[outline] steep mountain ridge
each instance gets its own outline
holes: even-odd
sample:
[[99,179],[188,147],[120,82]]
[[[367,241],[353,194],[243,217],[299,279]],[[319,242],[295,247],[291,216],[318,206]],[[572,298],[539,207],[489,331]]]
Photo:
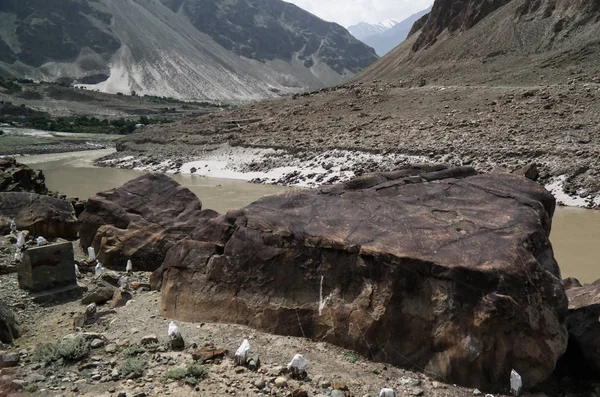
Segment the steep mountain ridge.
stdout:
[[110,93],[134,91],[138,93],[218,101],[244,101],[276,96],[281,93],[312,89],[339,83],[378,59],[372,49],[355,39],[341,26],[323,21],[293,5],[279,0],[235,0],[224,2],[213,0],[124,0],[119,2],[108,0],[57,0],[50,3],[44,0],[7,0],[0,3],[0,75],[72,82]]
[[411,78],[417,80],[423,78],[428,82],[463,83],[467,82],[473,84],[495,81],[510,84],[539,82],[540,78],[547,79],[564,78],[571,68],[584,69],[592,75],[600,71],[600,2],[596,0],[491,0],[487,1],[469,0],[436,0],[430,13],[415,23],[409,39],[360,75],[357,79],[365,81],[381,78]]

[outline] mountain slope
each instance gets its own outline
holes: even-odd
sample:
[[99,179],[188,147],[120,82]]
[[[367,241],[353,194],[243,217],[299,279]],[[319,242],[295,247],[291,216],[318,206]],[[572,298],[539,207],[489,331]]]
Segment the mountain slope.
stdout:
[[383,56],[401,43],[407,38],[410,31],[415,22],[426,14],[430,12],[430,8],[427,9],[413,15],[395,25],[389,29],[377,34],[369,36],[362,40],[366,44],[375,49],[376,53],[380,56]]
[[355,37],[359,40],[363,41],[368,38],[376,35],[381,34],[391,29],[395,26],[400,22],[394,19],[389,19],[380,23],[371,24],[366,22],[362,22],[348,27],[348,31]]
[[542,79],[556,78],[563,79],[573,68],[586,70],[591,76],[600,71],[600,2],[596,0],[455,0],[436,0],[429,15],[418,21],[410,38],[388,54],[358,77],[361,81],[382,78],[424,78],[428,81],[465,83],[504,82],[511,84],[538,82]]
[[341,26],[323,21],[293,5],[279,0],[233,0],[225,2],[216,0],[52,0],[3,0],[0,4],[0,75],[67,81],[112,93],[134,91],[138,93],[218,101],[243,101],[275,96],[281,93],[317,88],[338,83],[360,71],[377,59],[372,49],[355,39]]

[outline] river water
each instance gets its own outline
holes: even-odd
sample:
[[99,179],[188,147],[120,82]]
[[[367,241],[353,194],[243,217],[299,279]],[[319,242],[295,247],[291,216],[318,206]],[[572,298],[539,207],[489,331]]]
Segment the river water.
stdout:
[[[95,159],[113,152],[114,150],[95,151],[20,157],[18,161],[44,171],[47,185],[50,189],[74,197],[86,199],[97,192],[120,186],[130,180],[143,174],[142,171],[108,168],[99,168],[92,166]],[[590,283],[600,278],[600,211],[596,211],[566,207],[559,207],[555,213],[551,238],[557,260],[560,265],[563,277],[574,277],[585,283]],[[251,184],[241,180],[212,178],[189,175],[171,175],[175,180],[195,193],[202,200],[203,208],[212,209],[222,213],[230,209],[242,207],[265,195],[283,191],[289,188],[278,186]]]

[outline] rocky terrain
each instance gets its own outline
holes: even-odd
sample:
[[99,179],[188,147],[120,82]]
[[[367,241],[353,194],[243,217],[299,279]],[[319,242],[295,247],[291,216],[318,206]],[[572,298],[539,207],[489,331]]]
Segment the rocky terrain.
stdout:
[[[244,147],[281,149],[280,153],[245,165],[241,171],[263,171],[292,164],[301,169],[315,163],[326,165],[331,163],[338,168],[322,169],[325,183],[339,169],[350,171],[345,178],[371,171],[388,171],[409,160],[402,161],[399,156],[419,156],[423,160],[459,165],[471,165],[481,171],[489,171],[497,167],[513,170],[530,163],[538,164],[542,183],[558,182],[571,196],[589,198],[583,205],[598,207],[600,165],[598,161],[600,138],[600,77],[581,72],[572,74],[561,84],[526,86],[456,86],[438,85],[419,87],[419,81],[404,80],[356,83],[277,101],[269,101],[172,124],[167,127],[152,127],[123,139],[116,144],[119,152],[110,158],[128,161],[104,163],[113,166],[132,161],[130,156],[141,160],[139,166],[172,160],[174,172],[185,162],[206,157],[208,153],[224,144]],[[290,169],[285,176],[274,181],[287,184],[302,182]],[[343,149],[345,153],[338,163],[331,153],[332,149]],[[361,153],[376,154],[371,161],[359,161]]]
[[[453,2],[437,0],[430,13],[417,21],[409,39],[356,77],[352,83],[283,99],[263,102],[175,124],[166,128],[155,127],[125,139],[117,145],[119,152],[108,165],[119,166],[120,158],[132,156],[142,162],[160,164],[169,159],[175,164],[198,160],[220,145],[280,149],[285,153],[247,165],[248,171],[273,169],[290,163],[290,157],[307,166],[333,149],[389,155],[422,156],[429,161],[472,166],[483,172],[499,167],[511,170],[535,162],[540,168],[540,180],[549,186],[558,187],[581,205],[594,208],[600,204],[598,157],[599,138],[600,53],[596,39],[600,30],[597,4],[592,1],[563,2],[514,0]],[[368,165],[355,166],[351,154],[346,160],[347,178],[362,172],[392,170],[394,165],[373,161]],[[301,182],[292,175],[275,181]],[[328,180],[336,170],[329,169],[323,179]]]
[[[20,226],[4,231],[0,244],[0,280],[0,336],[0,392],[4,395],[128,396],[173,395],[377,396],[382,387],[393,388],[397,394],[416,396],[460,396],[510,393],[507,370],[518,368],[526,390],[536,396],[597,396],[597,339],[592,327],[597,321],[596,286],[561,279],[547,238],[556,200],[530,178],[537,176],[533,166],[511,174],[499,172],[479,176],[472,167],[451,168],[429,164],[404,168],[390,173],[368,174],[346,183],[315,190],[293,191],[267,197],[242,209],[222,215],[203,209],[200,200],[163,174],[147,174],[117,189],[96,195],[77,212],[81,225],[80,241],[70,236],[73,260],[63,263],[78,283],[79,298],[48,300],[48,295],[18,289],[25,276],[21,267],[30,265],[35,251],[41,266],[48,266],[41,254],[64,246],[64,239],[48,236],[49,247],[39,246],[37,232],[24,231],[25,261],[17,267],[14,254]],[[310,361],[306,376],[289,371],[287,364],[298,352]],[[112,270],[97,271],[99,263],[84,253],[90,244]],[[249,355],[240,361],[233,354],[245,338],[251,345]],[[169,318],[175,315],[182,339],[168,337]],[[156,240],[173,240],[168,246],[156,247]],[[129,257],[133,263],[133,272],[124,270]],[[471,386],[464,388],[453,385],[453,381]],[[294,276],[298,270],[311,277]]]
[[372,49],[354,38],[342,26],[324,21],[293,5],[279,0],[252,1],[238,0],[227,2],[212,0],[135,0],[120,2],[105,0],[91,2],[80,0],[61,0],[51,4],[37,0],[2,1],[0,12],[0,76],[21,77],[83,85],[106,92],[127,94],[131,92],[188,99],[240,102],[278,96],[282,93],[296,92],[339,83],[373,63],[378,58]]

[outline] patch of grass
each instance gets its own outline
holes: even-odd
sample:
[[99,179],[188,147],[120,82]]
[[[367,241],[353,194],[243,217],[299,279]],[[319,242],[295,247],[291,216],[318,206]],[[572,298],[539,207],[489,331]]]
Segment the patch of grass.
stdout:
[[196,363],[193,363],[188,366],[187,370],[187,374],[190,376],[200,380],[206,378],[208,374],[204,366],[201,365]]
[[162,345],[159,343],[150,343],[145,346],[145,348],[150,352],[156,352]]
[[61,359],[71,362],[75,362],[80,360],[89,355],[90,347],[86,340],[82,337],[74,337],[76,338],[62,340],[53,344],[42,346],[36,349],[33,356],[34,360],[42,362],[46,365],[48,365]]
[[199,383],[197,379],[193,377],[188,377],[185,379],[185,383],[193,387],[197,385]]
[[121,365],[121,374],[124,376],[130,376],[136,378],[142,377],[147,367],[147,362],[139,358],[130,357],[130,358],[125,359]]
[[147,351],[144,347],[140,345],[134,344],[124,349],[124,353],[126,357],[134,357],[142,354],[146,352]]
[[166,376],[167,379],[176,380],[181,380],[187,377],[187,369],[182,367],[175,367],[177,368],[172,368],[167,371]]
[[34,384],[30,384],[26,386],[25,389],[27,392],[32,393],[36,392],[38,390],[38,386]]
[[357,361],[356,354],[354,351],[348,351],[344,353],[344,359],[354,364]]
[[172,368],[168,370],[165,376],[166,379],[177,380],[185,380],[185,383],[191,386],[195,386],[202,380],[206,378],[208,374],[205,368],[201,365],[196,363],[189,364],[187,368],[181,367]]

